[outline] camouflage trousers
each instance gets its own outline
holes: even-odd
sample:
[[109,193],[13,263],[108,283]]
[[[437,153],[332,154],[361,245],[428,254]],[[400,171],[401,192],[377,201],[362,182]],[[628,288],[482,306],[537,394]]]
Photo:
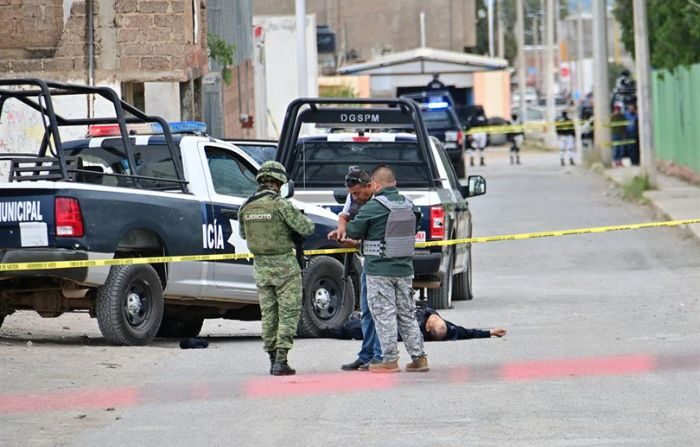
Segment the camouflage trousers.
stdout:
[[409,354],[413,358],[425,356],[422,336],[415,315],[415,303],[413,298],[412,277],[391,277],[367,275],[367,284],[368,302],[374,321],[377,334],[381,345],[384,361],[389,362],[397,360],[399,356],[397,337],[397,329]]
[[296,331],[300,315],[302,299],[302,275],[294,254],[258,256],[255,257],[255,275],[262,317],[262,329],[263,347],[265,351],[274,351],[278,349],[291,349],[293,345],[293,337]]

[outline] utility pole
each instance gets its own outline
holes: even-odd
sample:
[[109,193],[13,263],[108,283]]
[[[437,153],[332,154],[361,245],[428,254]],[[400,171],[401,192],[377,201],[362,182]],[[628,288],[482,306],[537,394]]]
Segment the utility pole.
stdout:
[[535,84],[539,95],[541,92],[541,82],[543,70],[542,71],[541,54],[541,46],[540,36],[539,19],[536,14],[533,18],[533,54],[535,62],[536,72]]
[[419,16],[420,22],[420,47],[425,49],[426,45],[426,31],[425,12],[421,11]]
[[503,7],[503,0],[499,0],[496,4],[496,18],[498,33],[498,45],[497,54],[499,58],[505,58],[505,41],[504,43],[505,36],[502,5]]
[[519,101],[519,115],[518,117],[521,124],[526,122],[527,115],[526,110],[525,94],[526,86],[526,79],[525,75],[526,68],[526,64],[524,48],[525,43],[524,34],[524,19],[523,0],[516,0],[516,33],[518,49],[517,55],[518,65],[518,79]]
[[594,67],[594,126],[595,146],[604,165],[608,167],[611,165],[610,125],[609,91],[608,78],[607,74],[608,70],[607,9],[605,0],[593,0],[593,45]]
[[306,28],[305,24],[306,8],[305,0],[296,0],[295,6],[296,18],[297,56],[298,96],[301,97],[307,97],[307,65],[306,42]]
[[487,17],[488,25],[489,47],[489,57],[494,57],[494,19],[493,2],[496,0],[487,0]]
[[547,120],[549,124],[546,139],[548,146],[556,146],[556,138],[554,122],[556,118],[555,113],[554,82],[554,71],[553,73],[554,60],[554,0],[546,0],[546,34],[545,65],[544,69],[545,73],[546,99],[546,112]]
[[575,126],[576,151],[583,160],[582,126],[580,111],[580,105],[585,95],[584,88],[584,80],[583,61],[584,57],[583,50],[583,26],[582,15],[583,9],[582,0],[577,0],[576,38],[576,68],[575,72],[576,78],[576,84],[572,89],[577,92],[576,99],[577,109],[578,113],[572,115],[577,119]]
[[634,0],[633,5],[634,36],[635,46],[636,71],[638,92],[638,120],[640,155],[640,160],[643,173],[647,176],[650,186],[656,186],[656,173],[652,129],[650,74],[650,66],[646,7],[646,0]]
[[576,66],[577,84],[577,89],[579,93],[579,102],[582,100],[585,94],[584,89],[584,74],[583,61],[585,57],[584,52],[584,45],[583,20],[582,16],[583,12],[583,0],[578,0],[577,3],[578,14],[577,21],[577,35],[576,39],[577,43],[577,62]]

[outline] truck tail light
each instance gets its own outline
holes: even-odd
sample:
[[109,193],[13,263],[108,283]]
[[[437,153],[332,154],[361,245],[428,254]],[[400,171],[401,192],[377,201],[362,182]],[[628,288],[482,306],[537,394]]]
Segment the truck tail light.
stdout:
[[457,135],[457,145],[462,147],[464,139],[464,134],[462,130],[458,130]]
[[55,197],[55,228],[57,237],[84,237],[84,229],[82,215],[78,200],[74,198],[64,197]]
[[445,214],[443,206],[434,206],[430,208],[430,220],[429,225],[430,235],[431,239],[444,239],[445,235]]

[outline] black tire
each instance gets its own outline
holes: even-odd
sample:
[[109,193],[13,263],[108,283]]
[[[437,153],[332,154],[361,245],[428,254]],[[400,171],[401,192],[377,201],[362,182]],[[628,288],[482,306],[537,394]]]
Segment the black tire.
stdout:
[[156,336],[164,338],[183,338],[196,337],[200,332],[202,328],[205,317],[196,315],[192,316],[170,315],[166,312],[163,317],[161,324]]
[[454,290],[453,299],[455,301],[473,300],[472,283],[472,266],[471,245],[468,249],[468,260],[467,271],[456,275],[455,276]]
[[161,282],[154,268],[150,265],[127,265],[123,266],[112,266],[106,283],[98,289],[96,296],[96,314],[100,330],[108,343],[118,345],[145,345],[152,341],[158,331],[162,320],[164,307],[163,292]]
[[452,275],[453,269],[453,261],[452,252],[450,252],[450,257],[447,263],[448,269],[442,280],[440,288],[434,289],[427,289],[427,300],[429,306],[435,309],[447,309],[451,307],[452,296],[454,279]]
[[348,278],[344,296],[343,295],[343,264],[333,258],[326,256],[316,256],[309,261],[303,275],[303,299],[300,319],[297,332],[300,337],[318,337],[323,329],[340,327],[347,319],[353,311],[355,306],[355,293],[353,281]]
[[466,175],[466,170],[465,161],[463,156],[462,156],[458,159],[460,160],[456,160],[452,163],[454,163],[455,172],[459,180],[460,179],[464,179]]

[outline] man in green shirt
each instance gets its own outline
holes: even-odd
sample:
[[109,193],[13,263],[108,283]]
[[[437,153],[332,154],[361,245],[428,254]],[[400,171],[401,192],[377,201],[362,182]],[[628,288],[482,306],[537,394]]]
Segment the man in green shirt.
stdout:
[[362,240],[362,250],[365,256],[364,270],[367,276],[368,301],[382,349],[383,363],[369,364],[369,371],[377,373],[392,373],[400,371],[398,360],[397,327],[412,361],[406,365],[406,372],[425,372],[429,369],[423,345],[423,339],[415,316],[415,303],[413,297],[412,281],[414,272],[412,262],[416,233],[421,214],[419,209],[397,191],[395,174],[388,165],[381,165],[372,170],[372,184],[375,196],[361,208],[355,218],[347,224],[346,232],[349,238]]
[[254,254],[255,279],[260,303],[262,318],[264,350],[268,353],[270,360],[270,375],[294,375],[296,371],[288,365],[287,355],[293,344],[293,338],[299,319],[302,300],[302,279],[301,270],[294,253],[293,231],[304,236],[313,233],[314,223],[279,194],[281,186],[288,181],[284,166],[275,161],[268,161],[262,164],[256,179],[260,185],[256,192],[244,203],[240,210],[240,236],[247,241],[250,252]]

